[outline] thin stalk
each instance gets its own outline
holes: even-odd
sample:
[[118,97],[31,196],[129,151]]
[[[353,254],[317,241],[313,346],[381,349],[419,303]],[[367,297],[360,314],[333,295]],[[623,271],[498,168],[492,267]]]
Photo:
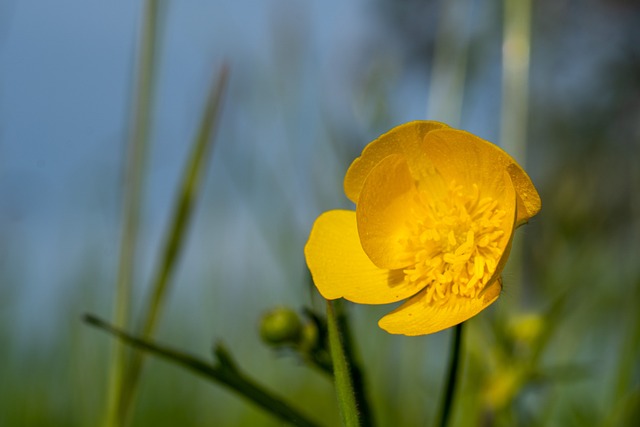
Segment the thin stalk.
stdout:
[[451,351],[445,392],[443,396],[441,410],[439,416],[439,422],[436,424],[440,427],[447,427],[450,421],[455,394],[459,376],[462,347],[462,340],[463,322],[455,326],[453,332]]
[[327,301],[327,321],[330,350],[332,358],[334,378],[339,409],[342,420],[345,427],[358,427],[362,426],[356,402],[356,397],[354,391],[352,374],[350,368],[350,364],[346,357],[344,349],[344,342],[340,332],[336,312],[332,301]]
[[[160,258],[153,277],[150,296],[144,313],[140,335],[144,339],[149,339],[154,333],[165,302],[171,279],[184,243],[195,203],[196,202],[205,168],[213,142],[213,136],[219,114],[222,97],[226,84],[228,72],[227,67],[224,66],[211,90],[203,116],[199,132],[193,143],[189,161],[183,172],[181,187],[174,205],[174,211]],[[129,417],[129,412],[137,392],[137,388],[144,360],[142,352],[133,352],[126,382],[126,391],[123,395],[121,417],[125,424]]]
[[[144,10],[137,78],[137,90],[133,102],[129,150],[124,180],[125,191],[123,207],[124,216],[119,255],[119,266],[116,287],[116,295],[114,307],[114,324],[124,328],[130,320],[133,268],[135,260],[145,166],[150,126],[150,114],[153,95],[157,24],[157,1],[146,1]],[[117,415],[125,369],[126,354],[124,345],[118,341],[113,344],[110,360],[110,373],[108,377],[107,404],[102,424],[107,427],[117,426]]]
[[89,324],[108,332],[117,337],[124,343],[155,355],[189,370],[196,374],[217,382],[235,392],[258,406],[272,415],[292,425],[304,427],[317,427],[316,423],[312,421],[262,386],[258,384],[241,372],[229,354],[222,346],[218,345],[215,353],[218,358],[218,363],[214,365],[187,353],[138,338],[108,324],[95,316],[85,315],[84,320]]

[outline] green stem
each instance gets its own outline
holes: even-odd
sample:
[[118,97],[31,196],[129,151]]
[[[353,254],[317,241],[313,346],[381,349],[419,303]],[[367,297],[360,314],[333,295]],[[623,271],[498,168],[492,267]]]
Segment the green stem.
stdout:
[[282,420],[296,426],[307,427],[317,427],[318,425],[277,397],[272,393],[249,378],[240,371],[228,352],[220,344],[216,348],[215,353],[218,359],[218,363],[213,365],[194,356],[171,348],[138,338],[108,324],[95,316],[85,315],[84,320],[90,324],[114,335],[124,342],[141,350],[149,352],[185,368],[197,374],[220,383]]
[[339,409],[342,420],[345,427],[361,427],[360,415],[357,407],[349,361],[346,359],[344,348],[344,339],[341,335],[335,310],[332,301],[327,301],[327,322],[330,348],[333,364],[333,370]]
[[454,328],[452,340],[452,348],[451,352],[445,392],[443,397],[442,404],[438,426],[442,427],[446,427],[449,425],[459,373],[461,356],[462,332],[464,322],[455,326]]
[[352,338],[348,318],[343,301],[338,300],[334,302],[338,328],[343,344],[345,358],[349,363],[351,376],[357,408],[359,413],[362,426],[367,427],[371,427],[375,425],[372,412],[367,398],[364,373],[359,360]]

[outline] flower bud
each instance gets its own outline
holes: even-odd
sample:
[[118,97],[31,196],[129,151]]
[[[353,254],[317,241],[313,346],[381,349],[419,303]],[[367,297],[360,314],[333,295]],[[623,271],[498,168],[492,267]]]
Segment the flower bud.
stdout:
[[302,323],[298,314],[293,310],[286,307],[280,307],[272,310],[265,314],[262,318],[260,326],[260,335],[263,341],[274,346],[295,345],[300,341],[303,331]]

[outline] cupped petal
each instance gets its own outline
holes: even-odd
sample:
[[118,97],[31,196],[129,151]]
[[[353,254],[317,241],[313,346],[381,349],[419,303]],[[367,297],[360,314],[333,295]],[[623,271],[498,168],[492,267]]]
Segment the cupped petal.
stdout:
[[410,172],[405,156],[400,154],[393,154],[380,161],[376,166],[372,168],[364,183],[356,209],[357,226],[361,244],[364,251],[376,266],[387,269],[397,269],[406,267],[414,261],[415,254],[410,251],[407,243],[411,232],[411,227],[420,217],[422,207],[418,202],[420,197],[415,185],[415,181]]
[[493,189],[500,198],[496,199],[498,203],[498,208],[504,210],[504,216],[500,226],[503,233],[499,240],[498,247],[502,250],[491,277],[486,283],[490,283],[499,277],[508,259],[510,252],[516,226],[517,214],[517,194],[510,175],[505,171],[502,172],[502,181]]
[[507,167],[507,171],[510,175],[517,194],[518,215],[516,223],[516,227],[526,223],[541,210],[541,199],[531,180],[524,170],[518,164],[514,162]]
[[379,322],[380,327],[390,333],[412,336],[434,333],[450,327],[469,319],[485,309],[497,299],[502,289],[502,283],[501,274],[508,259],[514,234],[516,214],[515,191],[509,175],[505,170],[502,175],[502,184],[497,192],[504,194],[498,206],[504,208],[505,214],[501,226],[503,232],[498,246],[502,249],[499,259],[495,263],[495,267],[483,290],[474,298],[459,295],[451,292],[445,301],[430,302],[426,295],[428,290],[426,289],[417,294],[395,310],[382,318]]
[[502,287],[502,280],[498,277],[484,289],[478,298],[467,298],[451,294],[448,300],[440,304],[428,304],[425,297],[426,289],[416,295],[392,312],[380,319],[378,324],[381,328],[390,333],[411,336],[430,334],[446,329],[469,319],[485,309],[499,297]]
[[371,170],[382,160],[391,154],[403,154],[411,162],[415,161],[420,164],[425,154],[418,149],[418,145],[430,131],[449,127],[445,124],[433,121],[413,121],[393,128],[389,131],[367,145],[360,156],[353,161],[345,176],[344,183],[344,190],[347,197],[357,204],[364,183]]
[[501,174],[496,172],[500,169],[506,170],[510,176],[517,195],[517,217],[516,224],[521,225],[540,211],[541,205],[541,200],[530,178],[514,159],[499,147],[472,134],[465,131],[453,129],[438,129],[426,134],[421,144],[422,148],[432,163],[424,167],[430,168],[434,166],[445,179],[454,180],[459,184],[468,185],[477,184],[482,194],[489,195],[496,182],[502,179]]
[[353,302],[364,304],[384,304],[402,300],[416,294],[420,289],[411,284],[405,283],[403,271],[380,269],[373,264],[361,247],[357,229],[355,211],[333,210],[321,214],[315,222],[304,250],[306,261],[316,286],[323,297],[330,300],[343,297]]

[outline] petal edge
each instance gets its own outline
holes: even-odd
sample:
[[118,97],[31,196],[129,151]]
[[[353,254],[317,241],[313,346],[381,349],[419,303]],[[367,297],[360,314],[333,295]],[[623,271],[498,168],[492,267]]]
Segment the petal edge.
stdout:
[[452,300],[437,306],[424,304],[424,290],[399,307],[379,320],[379,326],[389,333],[413,336],[435,333],[465,321],[482,311],[498,299],[502,286],[502,282],[499,277],[483,291],[482,297],[472,299],[451,295]]
[[353,161],[346,173],[344,181],[344,190],[346,195],[352,202],[357,203],[364,183],[370,171],[382,160],[386,157],[393,154],[403,154],[410,159],[417,157],[416,152],[418,143],[423,140],[426,134],[436,129],[449,128],[446,124],[434,121],[412,121],[393,128],[368,144],[364,148],[361,155]]

